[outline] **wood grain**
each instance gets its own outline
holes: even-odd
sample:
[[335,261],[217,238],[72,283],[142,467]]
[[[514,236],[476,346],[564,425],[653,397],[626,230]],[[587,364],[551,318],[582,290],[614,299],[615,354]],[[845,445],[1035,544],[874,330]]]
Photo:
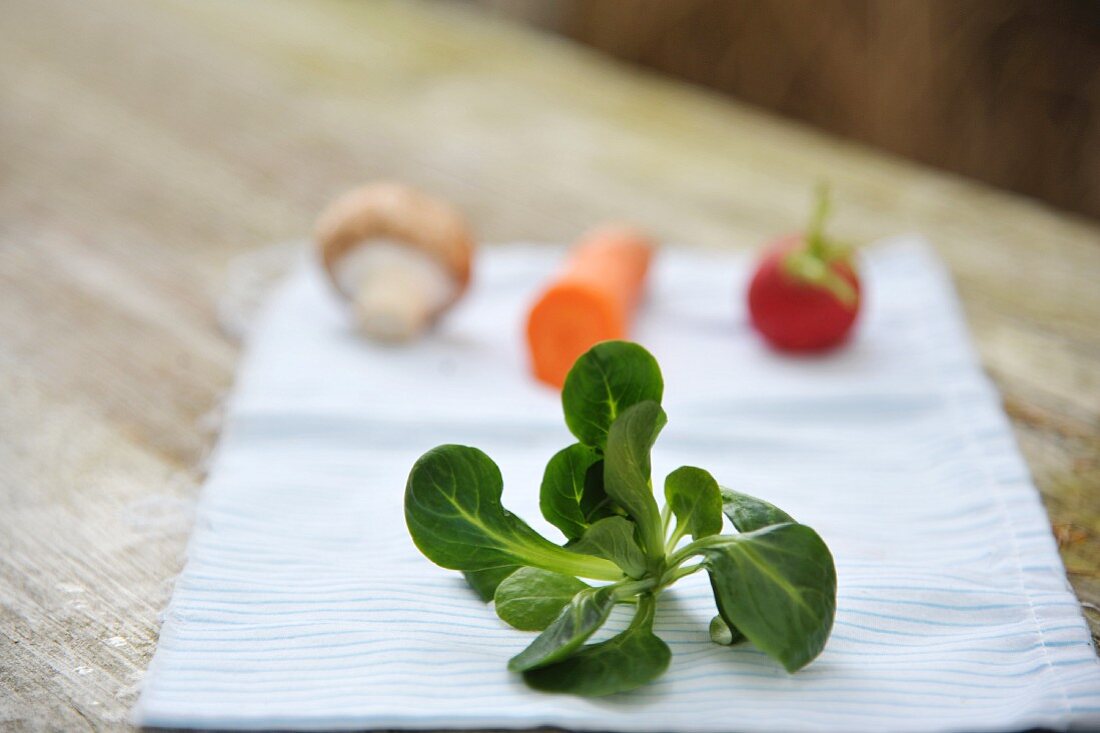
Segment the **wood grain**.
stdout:
[[469,212],[483,240],[565,240],[604,216],[629,217],[671,242],[704,247],[750,247],[801,222],[813,180],[830,177],[841,201],[836,233],[860,241],[908,229],[927,233],[953,269],[983,361],[997,382],[1064,546],[1070,578],[1085,602],[1100,602],[1100,286],[1100,229],[1036,204],[895,160],[600,59],[566,42],[538,36],[455,7],[419,3],[261,2],[7,0],[0,38],[0,728],[69,730],[121,728],[155,644],[158,613],[181,566],[204,456],[214,439],[209,417],[230,382],[238,347],[217,329],[216,301],[231,257],[307,233],[315,213],[334,194],[365,179],[393,176],[452,198]]

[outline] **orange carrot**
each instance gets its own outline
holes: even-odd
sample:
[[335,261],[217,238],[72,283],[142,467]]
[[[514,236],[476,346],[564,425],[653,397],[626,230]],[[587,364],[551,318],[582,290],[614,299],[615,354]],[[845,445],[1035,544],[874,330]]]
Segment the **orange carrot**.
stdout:
[[637,305],[641,297],[653,248],[650,238],[636,229],[622,225],[604,225],[584,235],[570,254],[564,269],[549,285],[531,308],[527,326],[527,337],[535,378],[560,389],[575,360],[589,348],[600,341],[626,338]]

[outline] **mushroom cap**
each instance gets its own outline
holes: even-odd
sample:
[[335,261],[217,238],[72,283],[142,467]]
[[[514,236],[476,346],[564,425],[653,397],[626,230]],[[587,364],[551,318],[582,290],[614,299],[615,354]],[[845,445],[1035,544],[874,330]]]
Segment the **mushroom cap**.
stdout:
[[454,300],[461,295],[469,283],[472,253],[474,246],[472,234],[463,215],[450,204],[405,185],[391,182],[376,182],[353,189],[336,199],[322,212],[315,226],[315,237],[325,269],[337,290],[349,298],[355,295],[343,291],[337,273],[341,259],[356,247],[369,244],[371,240],[389,240],[409,245],[431,256],[451,274],[455,281]]

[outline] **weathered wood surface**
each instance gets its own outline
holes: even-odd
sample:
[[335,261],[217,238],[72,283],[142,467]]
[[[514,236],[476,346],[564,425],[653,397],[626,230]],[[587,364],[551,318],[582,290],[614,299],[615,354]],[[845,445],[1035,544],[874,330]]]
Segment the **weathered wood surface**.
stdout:
[[455,6],[401,3],[6,0],[0,30],[0,727],[71,730],[122,726],[155,643],[158,615],[181,563],[205,453],[214,439],[208,416],[229,384],[238,347],[218,331],[215,304],[231,257],[282,239],[304,236],[317,209],[336,192],[365,179],[392,175],[451,197],[468,210],[484,240],[563,240],[607,215],[633,218],[671,241],[711,247],[750,247],[802,220],[811,182],[828,176],[842,203],[835,229],[854,240],[914,229],[930,236],[953,269],[983,361],[997,382],[1063,545],[1071,579],[1084,602],[1100,602],[1100,226],[828,138],[706,94],[600,60],[565,43],[486,20]]

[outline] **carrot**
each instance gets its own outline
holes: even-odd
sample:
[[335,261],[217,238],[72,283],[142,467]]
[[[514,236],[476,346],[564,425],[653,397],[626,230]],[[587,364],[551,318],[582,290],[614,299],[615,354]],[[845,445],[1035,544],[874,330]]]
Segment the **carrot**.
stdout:
[[651,239],[639,230],[623,225],[604,225],[584,235],[571,252],[562,272],[552,280],[531,308],[527,325],[527,337],[534,377],[560,389],[575,359],[599,341],[626,338],[637,305],[642,295],[653,247]]

